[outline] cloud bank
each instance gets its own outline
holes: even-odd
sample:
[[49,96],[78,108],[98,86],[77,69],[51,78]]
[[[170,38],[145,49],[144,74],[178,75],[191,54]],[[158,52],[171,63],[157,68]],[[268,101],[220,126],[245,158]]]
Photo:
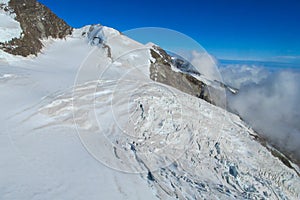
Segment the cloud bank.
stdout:
[[300,72],[296,70],[278,69],[280,70],[268,70],[267,68],[254,66],[240,65],[229,65],[220,69],[223,78],[226,83],[240,89],[240,92],[236,95],[228,95],[228,105],[229,109],[237,113],[261,135],[270,141],[270,143],[278,147],[283,151],[299,161],[300,161],[300,76]]

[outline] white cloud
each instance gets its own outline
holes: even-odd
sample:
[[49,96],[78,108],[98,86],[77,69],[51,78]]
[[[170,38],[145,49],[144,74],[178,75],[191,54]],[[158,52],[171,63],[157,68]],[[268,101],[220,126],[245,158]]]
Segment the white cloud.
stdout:
[[300,63],[300,55],[286,55],[282,56],[277,56],[272,58],[271,60],[280,62],[295,63]]
[[240,88],[244,86],[242,85],[258,84],[269,76],[269,73],[265,68],[252,65],[251,66],[243,64],[243,65],[236,64],[233,64],[229,65],[225,66],[227,67],[220,68],[220,72],[224,81],[231,86],[236,88]]
[[300,151],[299,153],[300,142],[300,73],[295,71],[287,70],[281,70],[273,72],[267,71],[266,69],[254,66],[235,66],[235,68],[230,67],[221,69],[225,82],[232,84],[241,89],[238,95],[228,97],[229,108],[235,111],[256,130],[265,137],[269,139],[272,143],[280,147],[281,149],[293,154],[293,156],[300,160]]
[[191,54],[192,55],[190,60],[189,60],[190,62],[198,71],[209,79],[212,80],[216,80],[220,81],[221,79],[220,74],[219,72],[216,64],[217,62],[213,57],[206,52],[204,52],[200,53],[196,51],[192,51]]

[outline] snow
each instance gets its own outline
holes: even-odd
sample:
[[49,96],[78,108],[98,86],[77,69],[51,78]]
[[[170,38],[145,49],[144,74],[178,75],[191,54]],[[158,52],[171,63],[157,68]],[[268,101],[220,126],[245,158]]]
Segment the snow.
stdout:
[[[14,38],[20,38],[22,33],[22,29],[21,28],[20,23],[15,20],[15,15],[13,14],[6,13],[4,10],[0,9],[0,42],[7,42],[13,39]],[[7,5],[8,1],[7,0],[3,2],[3,3]]]
[[22,31],[21,26],[20,28],[20,23],[16,21],[9,16],[3,13],[0,13],[0,42],[6,42],[11,40],[14,38],[20,38]]
[[93,28],[89,33],[88,39],[92,41],[95,37],[99,37],[100,38],[104,41],[106,41],[110,40],[110,39],[120,35],[119,31],[116,30],[112,28],[99,25],[95,25],[91,27]]
[[[1,145],[0,150],[5,153],[1,154],[0,165],[0,199],[100,199],[151,199],[155,198],[145,182],[137,175],[126,174],[109,169],[91,157],[82,145],[73,125],[67,126],[52,126],[40,128],[44,123],[51,123],[52,119],[47,118],[42,114],[38,114],[39,107],[52,101],[54,96],[68,90],[73,86],[76,72],[81,63],[93,47],[87,45],[85,41],[79,38],[69,37],[66,41],[62,40],[48,41],[48,45],[38,57],[20,62],[15,62],[16,65],[0,64],[1,115],[0,119],[1,123],[0,134]],[[37,114],[31,120],[30,116],[35,113]]]
[[[257,134],[236,116],[195,97],[190,96],[170,87],[151,81],[149,77],[150,54],[149,49],[109,28],[95,26],[100,30],[93,30],[93,34],[88,32],[90,27],[75,30],[74,34],[63,40],[44,40],[45,47],[38,57],[21,60],[17,56],[10,62],[0,62],[0,124],[0,199],[157,199],[174,199],[176,196],[181,199],[212,199],[281,198],[300,199],[300,178],[294,170],[287,167],[251,136]],[[100,37],[103,43],[99,44],[91,44],[94,36]],[[109,46],[111,53],[109,57],[108,50],[105,45]],[[86,30],[87,38],[82,35]]]
[[10,0],[2,0],[1,4],[2,3],[8,5],[8,4]]

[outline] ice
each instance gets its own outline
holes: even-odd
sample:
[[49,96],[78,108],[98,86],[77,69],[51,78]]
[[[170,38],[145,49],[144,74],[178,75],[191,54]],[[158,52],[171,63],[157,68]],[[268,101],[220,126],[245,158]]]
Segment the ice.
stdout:
[[[152,81],[149,77],[150,54],[149,48],[131,40],[111,29],[95,26],[102,30],[94,32],[102,38],[103,44],[92,45],[91,38],[86,37],[81,33],[90,31],[90,27],[76,30],[74,34],[63,40],[44,40],[45,47],[37,57],[23,59],[13,56],[14,61],[0,63],[0,153],[0,199],[163,199],[244,199],[281,198],[300,199],[300,182],[296,167],[290,168],[284,164],[254,138],[257,134],[237,116],[198,98],[190,96],[175,89]],[[103,43],[111,48],[111,57],[109,57]]]
[[20,61],[16,56],[14,63],[1,63],[0,67],[1,81],[0,79],[1,114],[0,119],[1,123],[0,134],[1,145],[0,174],[0,199],[51,199],[55,198],[62,199],[127,199],[151,199],[155,198],[152,191],[148,189],[147,183],[137,175],[127,174],[110,169],[100,163],[91,156],[82,145],[73,125],[61,124],[54,126],[55,122],[60,116],[72,118],[72,106],[63,106],[61,111],[53,111],[54,118],[47,117],[49,113],[43,113],[41,107],[52,108],[61,104],[66,105],[72,102],[64,99],[53,101],[57,97],[61,96],[65,91],[71,91],[76,75],[81,63],[93,47],[89,46],[86,41],[79,37],[71,36],[64,40],[52,40],[44,41],[46,46],[38,57],[28,59]]

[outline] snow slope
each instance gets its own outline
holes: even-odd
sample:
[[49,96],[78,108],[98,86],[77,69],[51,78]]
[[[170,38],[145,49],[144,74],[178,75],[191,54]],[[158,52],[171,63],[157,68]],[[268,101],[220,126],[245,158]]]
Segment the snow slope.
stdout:
[[92,48],[81,38],[68,37],[66,41],[58,40],[48,41],[45,49],[37,58],[24,60],[20,63],[16,61],[10,65],[0,63],[0,80],[1,112],[0,119],[1,123],[0,132],[1,150],[0,169],[0,199],[103,199],[150,199],[154,198],[146,183],[137,176],[117,172],[106,167],[92,158],[82,145],[73,125],[67,125],[39,128],[40,125],[52,121],[41,114],[33,120],[26,120],[42,106],[52,101],[55,96],[69,90],[73,85],[77,69]]
[[138,43],[110,28],[94,25],[77,30],[65,40],[45,40],[45,47],[38,57],[19,60],[15,57],[10,63],[0,61],[0,122],[0,153],[0,199],[171,199],[300,199],[300,182],[298,168],[292,164],[293,169],[286,166],[265,147],[255,140],[256,133],[248,127],[236,116],[195,97],[190,96],[170,87],[152,81],[149,77],[149,66],[152,58],[148,47]]

